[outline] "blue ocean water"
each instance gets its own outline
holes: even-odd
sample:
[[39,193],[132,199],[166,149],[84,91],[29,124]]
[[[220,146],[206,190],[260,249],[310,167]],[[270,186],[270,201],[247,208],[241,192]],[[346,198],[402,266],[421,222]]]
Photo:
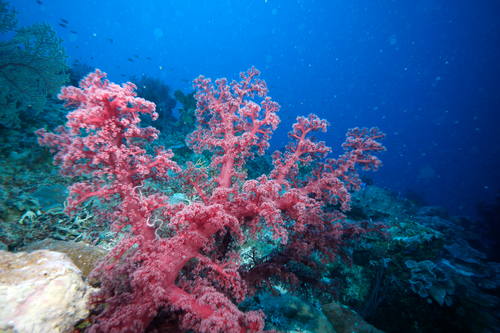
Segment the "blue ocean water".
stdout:
[[[48,249],[67,253],[81,270],[86,284],[102,287],[93,293],[92,311],[68,324],[68,331],[81,332],[121,331],[146,332],[210,331],[203,326],[230,332],[231,322],[219,319],[216,311],[240,317],[235,331],[270,329],[286,332],[352,332],[362,327],[371,332],[500,332],[500,221],[500,147],[497,136],[500,105],[500,1],[389,0],[150,0],[136,1],[0,0],[0,289],[5,287],[2,275],[15,266],[4,258],[15,252]],[[273,99],[281,105],[281,123],[273,135],[267,156],[245,161],[249,181],[270,173],[272,152],[290,143],[287,134],[298,116],[314,113],[331,123],[327,132],[314,134],[333,149],[332,158],[341,154],[346,131],[354,127],[377,127],[387,135],[382,141],[388,150],[375,153],[384,163],[377,172],[363,172],[360,191],[349,187],[358,178],[344,170],[329,179],[334,195],[323,201],[328,192],[315,191],[315,176],[327,179],[330,165],[302,163],[296,174],[279,174],[244,184],[263,191],[250,191],[234,176],[235,185],[228,195],[216,168],[205,168],[213,156],[206,152],[195,154],[185,144],[187,135],[195,129],[193,81],[198,76],[232,79],[253,66],[259,69]],[[117,127],[116,107],[106,128],[74,129],[70,135],[54,128],[65,123],[67,113],[92,114],[89,110],[107,112],[109,102],[127,95],[87,103],[79,101],[66,108],[55,97],[62,84],[78,85],[77,81],[97,67],[114,83],[138,82],[138,96],[156,102],[160,118],[155,122],[145,115],[141,126],[155,125],[163,133],[151,146],[142,140],[113,140],[109,128],[121,128],[124,132],[134,128],[125,116]],[[158,165],[145,167],[148,153],[162,157],[158,144],[172,150],[182,171],[161,172]],[[16,302],[0,294],[0,309],[16,309]],[[0,331],[13,329],[0,310]],[[121,171],[139,165],[135,171],[120,179]],[[81,139],[100,142],[94,146],[78,145]],[[8,289],[23,285],[17,275]],[[197,96],[200,105],[210,99],[202,93]],[[345,160],[331,163],[338,172]],[[98,78],[93,85],[110,88]],[[115,192],[102,190],[120,183]],[[15,321],[26,323],[18,310]],[[68,157],[67,144],[77,153]],[[180,302],[194,307],[181,309]],[[251,311],[263,311],[265,318]]]
[[358,126],[377,126],[387,133],[384,167],[373,177],[377,183],[402,194],[421,198],[430,204],[444,205],[454,214],[474,214],[477,203],[492,200],[499,194],[500,145],[497,138],[500,101],[500,19],[500,4],[496,1],[433,0],[411,1],[315,1],[311,0],[199,1],[108,0],[104,1],[16,0],[11,3],[17,9],[21,26],[43,21],[51,24],[62,39],[70,61],[77,60],[107,72],[112,81],[123,82],[132,76],[144,74],[160,78],[173,87],[189,91],[192,79],[201,74],[210,77],[233,77],[253,65],[262,71],[272,97],[282,105],[280,126],[272,141],[276,149],[287,142],[286,134],[296,116],[314,113],[329,120],[331,128],[322,138],[331,146],[338,147],[347,128]]

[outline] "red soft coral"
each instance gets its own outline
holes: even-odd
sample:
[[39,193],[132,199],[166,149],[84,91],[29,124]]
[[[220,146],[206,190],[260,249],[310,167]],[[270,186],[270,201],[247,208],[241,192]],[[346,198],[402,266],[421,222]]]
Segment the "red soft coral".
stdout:
[[[157,327],[204,332],[258,332],[263,330],[263,312],[241,312],[235,304],[243,300],[249,291],[240,274],[240,261],[234,245],[245,240],[247,233],[255,235],[265,228],[271,230],[283,245],[282,256],[305,257],[315,250],[331,255],[335,254],[342,239],[350,232],[335,222],[343,218],[340,211],[324,211],[326,203],[339,204],[342,210],[349,209],[349,191],[357,188],[359,180],[354,166],[360,165],[367,169],[376,169],[381,162],[371,153],[384,149],[376,140],[384,136],[377,130],[352,130],[344,146],[346,153],[336,160],[320,162],[330,150],[324,143],[314,141],[309,137],[313,131],[326,131],[327,122],[313,115],[298,118],[290,135],[293,141],[284,154],[276,153],[274,159],[275,168],[269,176],[263,175],[256,179],[245,180],[244,163],[256,153],[262,154],[269,145],[270,135],[280,122],[277,113],[279,106],[268,97],[265,82],[257,78],[260,72],[253,68],[241,74],[241,81],[228,83],[226,79],[215,80],[215,84],[202,76],[195,80],[198,127],[188,140],[195,151],[210,150],[213,154],[210,170],[190,164],[183,170],[171,159],[172,153],[159,147],[150,155],[144,144],[159,137],[156,129],[139,127],[140,112],[156,117],[154,104],[137,97],[132,83],[117,85],[109,82],[99,70],[90,74],[76,87],[64,87],[60,97],[69,106],[77,107],[68,116],[68,123],[54,133],[38,130],[39,142],[56,151],[55,161],[65,175],[85,177],[71,187],[68,211],[73,211],[84,201],[95,197],[108,206],[107,216],[116,230],[128,229],[127,235],[90,276],[100,281],[101,289],[94,297],[94,302],[106,304],[94,319],[90,332],[140,332]],[[168,182],[173,178],[182,182],[194,201],[171,204],[169,197],[153,185],[157,182]],[[292,275],[280,272],[279,264],[270,262],[270,266],[256,266],[260,273],[275,272],[291,281],[296,280]],[[314,167],[314,173],[307,178],[301,177],[300,169],[308,164]]]
[[[189,141],[194,151],[209,150],[214,152],[214,157],[212,161],[212,167],[221,168],[217,182],[222,188],[231,186],[233,176],[244,177],[237,171],[253,153],[254,148],[262,155],[269,146],[268,141],[272,132],[276,129],[279,123],[279,117],[275,114],[279,109],[279,105],[266,96],[267,92],[267,86],[263,80],[258,79],[259,71],[252,67],[248,72],[241,73],[241,81],[228,84],[225,78],[216,80],[214,85],[210,80],[201,76],[194,81],[194,86],[196,90],[198,127],[190,136]],[[258,105],[254,100],[255,96],[263,98]]]

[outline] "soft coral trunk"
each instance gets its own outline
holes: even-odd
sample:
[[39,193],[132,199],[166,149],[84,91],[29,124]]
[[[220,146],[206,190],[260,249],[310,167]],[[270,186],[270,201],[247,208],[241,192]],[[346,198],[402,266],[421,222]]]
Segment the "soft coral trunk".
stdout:
[[[91,277],[102,281],[102,288],[97,297],[103,300],[108,308],[94,319],[94,323],[89,332],[145,332],[153,320],[159,315],[161,309],[170,316],[177,313],[180,320],[179,329],[194,329],[200,332],[260,332],[263,328],[263,316],[257,312],[243,313],[223,294],[210,287],[202,287],[203,281],[199,287],[188,291],[176,285],[176,280],[187,262],[198,257],[202,246],[200,242],[209,242],[209,237],[199,235],[198,245],[194,242],[186,242],[186,235],[182,233],[171,238],[155,241],[143,241],[128,239],[125,243],[139,245],[128,257],[122,257],[114,267],[106,263],[101,264]],[[118,246],[112,253],[123,250]]]

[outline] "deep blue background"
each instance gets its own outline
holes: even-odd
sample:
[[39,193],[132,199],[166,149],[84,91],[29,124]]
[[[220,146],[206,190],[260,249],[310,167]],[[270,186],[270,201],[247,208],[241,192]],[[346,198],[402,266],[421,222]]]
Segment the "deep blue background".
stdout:
[[[337,150],[347,128],[355,126],[378,126],[389,135],[385,143],[389,151],[383,155],[384,167],[374,176],[376,183],[403,194],[410,190],[423,196],[431,203],[445,205],[455,214],[472,214],[477,202],[494,198],[499,192],[499,156],[498,123],[500,107],[500,13],[498,1],[426,0],[419,1],[359,0],[298,0],[218,0],[196,1],[150,0],[134,1],[122,0],[80,1],[18,0],[11,3],[18,9],[21,26],[42,21],[52,24],[64,43],[71,61],[77,59],[108,72],[112,80],[120,82],[143,73],[162,78],[175,89],[189,89],[191,80],[198,75],[235,78],[238,72],[254,65],[262,71],[272,97],[282,105],[282,123],[272,142],[276,148],[283,145],[288,131],[295,116],[313,112],[329,120],[333,126],[323,138]],[[68,27],[58,26],[61,17],[69,21]]]

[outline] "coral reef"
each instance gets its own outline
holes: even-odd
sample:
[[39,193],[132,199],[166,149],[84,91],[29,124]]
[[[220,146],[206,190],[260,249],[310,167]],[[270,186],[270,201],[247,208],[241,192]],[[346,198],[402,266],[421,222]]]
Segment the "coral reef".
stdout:
[[[386,238],[365,237],[354,244],[351,262],[337,261],[329,266],[325,273],[334,282],[336,293],[333,299],[351,307],[372,324],[388,332],[417,332],[440,331],[472,332],[493,331],[499,324],[498,307],[500,300],[497,295],[500,282],[498,278],[499,263],[490,262],[486,255],[471,246],[477,235],[474,231],[474,224],[468,219],[449,216],[443,208],[434,206],[420,207],[405,198],[399,198],[389,191],[373,186],[368,186],[353,195],[351,211],[347,213],[349,220],[373,219],[385,224]],[[330,299],[317,295],[324,304]]]
[[[310,139],[312,132],[326,130],[327,122],[313,115],[298,118],[290,135],[292,142],[285,153],[274,154],[274,168],[269,175],[247,180],[242,166],[257,153],[262,155],[268,146],[268,139],[280,120],[276,114],[280,106],[268,97],[265,82],[258,78],[259,72],[253,68],[241,75],[241,81],[228,83],[226,79],[212,80],[201,77],[195,80],[198,128],[189,137],[190,146],[197,152],[212,151],[212,160],[209,167],[197,167],[190,162],[183,170],[171,159],[173,154],[159,146],[151,156],[144,148],[144,142],[156,139],[159,133],[151,127],[139,128],[141,112],[157,118],[153,103],[135,96],[133,84],[116,85],[105,80],[105,74],[99,71],[89,74],[77,87],[64,87],[60,96],[69,105],[77,108],[68,115],[68,123],[53,133],[39,130],[40,143],[52,149],[64,175],[80,177],[80,181],[71,186],[67,212],[76,212],[83,203],[96,197],[102,207],[99,211],[103,219],[113,222],[114,229],[128,233],[91,276],[101,282],[101,289],[94,301],[107,305],[96,318],[90,331],[143,331],[153,324],[162,329],[191,329],[202,332],[222,331],[227,332],[259,332],[264,328],[263,315],[260,311],[241,312],[236,306],[248,293],[247,284],[241,277],[238,244],[269,230],[288,256],[297,260],[305,260],[316,251],[324,258],[332,258],[339,252],[346,240],[367,231],[354,223],[344,227],[342,211],[349,210],[350,192],[361,187],[356,165],[368,170],[376,170],[381,162],[372,154],[385,149],[378,141],[384,135],[376,129],[354,129],[350,131],[344,144],[345,153],[337,159],[324,159],[331,150],[323,143]],[[171,203],[167,192],[159,192],[155,184],[175,181],[184,183],[190,200]],[[257,283],[267,268],[253,266],[252,277]],[[299,177],[299,168],[310,165],[313,172],[306,178]],[[273,267],[280,271],[279,262],[273,262]]]
[[[43,24],[38,24],[17,29],[12,39],[0,42],[0,126],[14,128],[20,128],[23,121],[22,116],[31,119],[42,111],[49,97],[56,94],[60,87],[67,82],[68,78],[65,52],[61,45],[61,41],[49,25]],[[13,28],[11,23],[3,25],[4,27]],[[4,9],[3,17],[8,16]]]

